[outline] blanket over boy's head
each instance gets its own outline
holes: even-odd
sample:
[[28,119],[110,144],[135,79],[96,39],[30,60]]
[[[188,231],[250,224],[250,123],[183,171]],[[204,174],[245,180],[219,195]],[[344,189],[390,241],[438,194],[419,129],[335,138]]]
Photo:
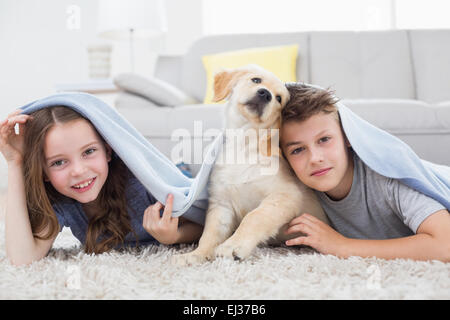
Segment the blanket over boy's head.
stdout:
[[[396,137],[381,129],[376,127],[358,116],[340,101],[334,104],[338,110],[343,130],[352,147],[353,150],[366,165],[379,174],[389,178],[398,179],[404,184],[436,200],[450,210],[450,167],[436,164],[420,159],[414,151],[405,143]],[[302,83],[304,85],[323,90],[325,89],[317,85]]]
[[420,159],[408,145],[394,136],[372,125],[355,114],[341,102],[336,103],[340,117],[343,129],[353,149],[363,162],[373,170],[381,175],[399,180],[406,185],[438,201],[450,211],[450,167],[436,164]]
[[[222,136],[220,135],[214,140],[204,158],[203,164],[195,178],[188,178],[165,156],[157,149],[123,117],[114,109],[101,100],[89,94],[73,92],[55,94],[35,101],[22,107],[23,113],[28,114],[43,108],[60,105],[71,108],[89,120],[100,134],[149,192],[159,201],[164,204],[169,193],[174,194],[173,211],[172,216],[176,217],[185,213],[196,200],[206,200],[208,196],[206,187],[210,171],[213,165],[218,152],[218,148],[222,145]],[[204,217],[186,217],[196,222],[204,220]]]

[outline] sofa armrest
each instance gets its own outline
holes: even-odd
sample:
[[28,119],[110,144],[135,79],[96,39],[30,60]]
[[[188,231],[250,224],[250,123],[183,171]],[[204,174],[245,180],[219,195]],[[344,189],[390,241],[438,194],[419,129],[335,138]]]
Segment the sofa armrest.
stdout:
[[114,78],[114,82],[117,87],[125,91],[142,97],[149,100],[153,103],[160,106],[171,106],[191,104],[196,103],[196,100],[191,97],[173,85],[163,80],[153,77],[146,77],[133,73],[123,73],[118,75]]

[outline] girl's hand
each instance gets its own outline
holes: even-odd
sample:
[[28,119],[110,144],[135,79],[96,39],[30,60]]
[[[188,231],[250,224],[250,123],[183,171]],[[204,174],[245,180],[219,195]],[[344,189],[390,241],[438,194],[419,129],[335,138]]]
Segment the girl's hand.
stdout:
[[[143,226],[145,230],[161,243],[166,245],[173,244],[177,242],[179,236],[178,229],[178,217],[175,218],[171,217],[172,212],[173,200],[173,195],[169,194],[167,198],[166,204],[165,208],[160,202],[158,202],[150,206],[145,210],[143,220]],[[163,215],[160,217],[160,209],[164,207]]]
[[293,219],[289,224],[286,234],[290,234],[298,232],[306,234],[306,236],[302,236],[295,238],[286,241],[286,245],[290,246],[293,245],[306,245],[311,247],[324,254],[330,254],[340,256],[340,252],[344,249],[347,238],[343,236],[325,223],[313,216],[305,213],[300,216]]
[[[19,113],[23,110],[19,110],[21,109],[15,111],[8,115],[7,119],[3,120],[0,124],[0,151],[3,155],[8,163],[12,163],[21,164],[23,160],[23,152],[24,138],[25,124],[28,120],[32,120],[32,116]],[[16,124],[19,124],[19,134],[17,135],[14,128]]]

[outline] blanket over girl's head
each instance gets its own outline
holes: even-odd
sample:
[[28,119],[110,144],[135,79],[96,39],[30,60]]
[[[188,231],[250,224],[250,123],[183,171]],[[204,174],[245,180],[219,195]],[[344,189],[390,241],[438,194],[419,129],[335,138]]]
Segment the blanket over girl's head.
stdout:
[[[157,149],[123,117],[114,109],[98,98],[86,93],[71,92],[52,95],[30,103],[22,107],[23,113],[28,114],[43,108],[60,105],[72,108],[90,121],[100,134],[149,192],[159,201],[164,204],[169,193],[174,194],[173,212],[174,217],[180,216],[188,210],[194,201],[208,198],[206,187],[210,171],[218,154],[218,149],[222,144],[222,136],[220,135],[214,140],[204,158],[203,164],[195,178],[188,178],[165,156]],[[194,221],[203,221],[204,217],[187,217]]]

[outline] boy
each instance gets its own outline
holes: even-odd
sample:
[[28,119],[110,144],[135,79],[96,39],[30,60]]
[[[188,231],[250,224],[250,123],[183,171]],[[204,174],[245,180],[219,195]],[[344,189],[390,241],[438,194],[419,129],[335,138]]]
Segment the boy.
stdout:
[[390,259],[401,258],[419,260],[433,260],[450,261],[450,216],[445,206],[437,201],[409,187],[397,180],[385,177],[370,169],[353,150],[342,128],[334,95],[326,90],[299,83],[287,84],[291,99],[282,112],[281,143],[282,151],[298,178],[307,186],[314,189],[331,223],[331,227],[306,213],[292,220],[286,233],[302,232],[306,235],[285,242],[289,245],[307,245],[324,254],[331,254],[341,257],[357,256]]

